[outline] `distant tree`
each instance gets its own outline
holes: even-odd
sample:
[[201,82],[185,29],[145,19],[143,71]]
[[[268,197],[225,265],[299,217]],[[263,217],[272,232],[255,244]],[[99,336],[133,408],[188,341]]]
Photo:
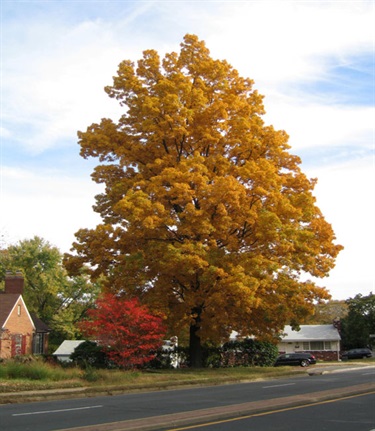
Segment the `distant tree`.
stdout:
[[349,298],[346,302],[348,306],[348,315],[341,320],[341,328],[342,344],[344,349],[372,346],[375,341],[370,335],[375,335],[375,294],[371,293],[366,296],[359,294],[353,298]]
[[14,271],[19,270],[23,273],[25,281],[24,290],[24,298],[27,304],[29,311],[37,313],[42,320],[50,322],[60,303],[58,296],[59,291],[64,290],[64,285],[67,281],[67,274],[61,263],[61,255],[58,249],[37,236],[32,239],[20,241],[18,244],[9,246],[2,257],[1,264],[3,271],[9,270]]
[[24,277],[24,292],[23,296],[30,312],[34,312],[53,330],[50,338],[51,344],[58,344],[65,338],[73,339],[80,336],[76,323],[95,300],[100,289],[98,282],[94,284],[89,281],[82,268],[81,273],[73,277],[69,277],[67,272],[62,263],[62,255],[58,249],[42,238],[36,236],[33,238],[20,241],[15,245],[11,245],[0,252],[0,280],[4,280],[6,271],[21,271]]
[[92,276],[105,275],[109,289],[140,298],[154,310],[158,309],[167,315],[169,327],[178,335],[188,329],[191,366],[202,367],[202,343],[223,343],[234,329],[245,336],[251,334],[261,337],[273,337],[288,323],[298,323],[311,313],[315,301],[329,298],[328,292],[311,281],[302,281],[301,273],[324,278],[334,266],[335,259],[342,247],[334,244],[335,236],[332,227],[324,218],[312,193],[317,180],[307,178],[301,171],[299,158],[289,153],[288,134],[263,124],[263,97],[254,91],[252,80],[242,77],[228,62],[213,59],[203,41],[192,35],[185,35],[179,53],[168,53],[162,60],[155,50],[146,50],[137,65],[127,60],[121,63],[112,86],[106,88],[107,93],[125,108],[118,124],[107,118],[79,133],[82,157],[97,157],[99,163],[92,176],[95,181],[105,185],[104,192],[97,197],[96,210],[104,221],[94,229],[82,229],[76,234],[75,253],[66,256],[66,266],[72,274],[86,263],[92,269]]
[[155,353],[162,344],[163,337],[165,336],[166,330],[163,324],[163,319],[150,313],[147,307],[141,305],[137,298],[127,300],[111,294],[104,294],[97,299],[95,307],[87,311],[87,319],[81,322],[80,327],[83,333],[86,337],[96,341],[111,361],[121,367],[130,368],[143,365],[155,358]]
[[81,338],[81,333],[77,324],[84,316],[87,310],[93,305],[101,290],[101,280],[91,282],[83,270],[81,275],[73,277],[67,277],[67,282],[64,286],[64,290],[58,294],[60,301],[59,306],[52,318],[50,323],[53,331],[50,337],[50,342],[59,345],[62,340],[67,339],[76,339]]
[[341,321],[348,313],[348,306],[345,300],[330,300],[330,301],[319,303],[315,305],[314,310],[314,314],[308,317],[305,322],[307,324],[331,324],[335,322]]

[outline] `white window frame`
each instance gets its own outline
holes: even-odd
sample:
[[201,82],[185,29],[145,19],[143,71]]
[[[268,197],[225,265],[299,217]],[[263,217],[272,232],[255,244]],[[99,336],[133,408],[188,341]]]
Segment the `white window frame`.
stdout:
[[[333,342],[331,341],[313,341],[309,342],[303,342],[303,350],[308,351],[335,351],[333,348]],[[313,349],[312,347],[313,343],[321,343],[321,348],[318,348],[318,346],[316,344]]]

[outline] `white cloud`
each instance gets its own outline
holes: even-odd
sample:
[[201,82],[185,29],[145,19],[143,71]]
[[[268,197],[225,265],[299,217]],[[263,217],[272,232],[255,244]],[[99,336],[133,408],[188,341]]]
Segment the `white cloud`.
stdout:
[[375,169],[373,156],[361,159],[355,160],[338,165],[322,168],[315,167],[305,171],[309,176],[318,178],[318,183],[315,190],[318,205],[327,221],[332,224],[337,239],[336,243],[343,245],[345,249],[338,255],[336,268],[330,272],[330,277],[319,282],[328,286],[331,293],[335,299],[347,299],[353,291],[358,293],[367,294],[375,290],[374,264],[375,260],[375,231],[374,227],[375,213]]
[[[290,82],[313,79],[324,76],[329,68],[328,57],[343,58],[348,55],[370,49],[373,38],[371,31],[371,2],[327,3],[295,2],[240,2],[203,4],[197,13],[190,3],[157,2],[141,3],[130,15],[115,17],[111,20],[85,20],[71,24],[67,21],[52,20],[20,22],[9,28],[6,34],[14,39],[4,54],[4,116],[14,138],[30,152],[36,153],[60,144],[63,140],[75,138],[76,131],[105,116],[119,117],[118,105],[103,92],[103,86],[110,84],[119,62],[125,58],[139,58],[144,48],[157,48],[162,44],[166,50],[176,49],[180,41],[170,40],[168,33],[155,35],[151,32],[144,35],[141,41],[132,37],[133,21],[154,10],[161,22],[175,23],[171,31],[181,28],[201,29],[208,46],[214,56],[227,59],[243,74],[252,77],[260,91],[267,96],[266,107],[268,113],[277,112],[275,117],[285,130],[293,130],[288,125],[300,121],[312,124],[316,115],[327,134],[335,134],[337,141],[341,137],[336,127],[326,123],[330,115],[323,114],[319,106],[304,105],[302,111],[296,98],[280,106],[278,98]],[[337,118],[351,115],[332,108],[327,112]],[[360,113],[355,120],[359,126]],[[342,126],[342,135],[347,133]]]
[[113,21],[84,19],[80,21],[75,20],[71,23],[66,15],[40,15],[34,20],[27,16],[26,21],[11,21],[3,32],[4,45],[3,62],[3,121],[12,132],[15,142],[29,152],[36,154],[60,145],[64,141],[75,139],[77,130],[84,130],[88,125],[105,117],[119,118],[120,112],[118,103],[110,99],[104,91],[104,87],[111,84],[119,63],[126,57],[135,54],[136,48],[131,38],[131,23],[152,7],[153,1],[135,6],[125,17],[115,17]]
[[11,132],[9,130],[4,127],[0,126],[0,138],[9,138],[11,136]]
[[39,38],[56,32],[55,43],[48,46],[46,52],[34,51],[34,55],[30,55],[30,51],[24,50],[17,54],[20,63],[28,65],[28,72],[14,66],[5,71],[8,99],[4,104],[7,123],[14,127],[18,141],[30,152],[37,153],[52,147],[62,140],[75,138],[77,130],[99,120],[103,116],[114,114],[116,106],[104,92],[104,86],[109,84],[112,76],[115,72],[120,54],[107,31],[98,23],[83,23],[77,27],[69,29],[61,28],[51,28],[50,24],[46,24],[43,31],[39,30],[33,40],[33,46],[38,46],[41,42]]
[[261,85],[283,85],[298,80],[316,79],[317,75],[324,73],[329,64],[328,57],[333,56],[342,60],[348,55],[370,52],[373,47],[373,4],[367,1],[349,2],[325,2],[265,1],[263,2],[232,2],[223,4],[220,17],[216,15],[208,25],[213,33],[207,39],[212,52],[227,59],[242,72],[246,72]]
[[293,149],[326,147],[355,146],[367,149],[373,148],[374,125],[375,111],[374,107],[329,104],[331,105],[320,104],[309,100],[309,97],[292,98],[280,95],[273,98],[267,103],[267,96],[265,100],[267,114],[265,119],[277,129],[284,129],[289,135]]
[[45,170],[38,173],[28,170],[3,166],[2,171],[2,181],[3,185],[1,197],[2,208],[0,229],[5,238],[12,243],[25,239],[34,237],[36,235],[45,239],[65,252],[69,250],[74,240],[74,233],[83,227],[91,228],[100,222],[100,217],[91,209],[94,202],[94,195],[100,192],[101,188],[89,179],[67,177],[56,172]]

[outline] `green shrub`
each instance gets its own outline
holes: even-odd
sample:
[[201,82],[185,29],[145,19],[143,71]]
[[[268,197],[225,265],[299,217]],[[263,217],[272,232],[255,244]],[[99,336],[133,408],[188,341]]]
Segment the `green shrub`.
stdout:
[[[273,366],[278,354],[277,346],[269,342],[263,342],[254,340],[249,338],[244,340],[237,340],[228,342],[219,347],[207,346],[203,346],[202,350],[203,362],[203,366],[206,368],[249,367],[262,367]],[[178,351],[181,367],[189,366],[189,350],[185,347],[178,347]]]
[[30,380],[44,380],[51,379],[52,373],[50,369],[46,366],[41,364],[33,364],[25,368],[25,378],[29,379]]
[[34,363],[22,363],[15,361],[11,361],[4,365],[4,369],[3,374],[4,378],[13,379],[19,379],[40,380],[47,379],[50,375],[48,370],[44,364]]
[[258,341],[249,338],[239,341],[236,340],[225,343],[221,349],[222,355],[222,359],[221,366],[256,366],[265,367],[273,365],[278,354],[277,345],[267,342]]
[[113,364],[108,360],[107,355],[103,351],[101,347],[94,342],[90,341],[85,341],[76,347],[73,353],[70,355],[70,359],[82,368],[85,369],[88,367],[101,368],[113,368]]
[[0,380],[2,379],[6,379],[7,377],[7,372],[4,362],[0,362]]
[[222,356],[221,352],[219,348],[211,348],[209,349],[205,349],[204,352],[204,365],[205,367],[216,368],[220,368],[222,365]]
[[46,380],[53,381],[68,380],[81,377],[79,370],[67,370],[58,365],[53,365],[45,362],[40,358],[30,360],[15,358],[16,359],[6,360],[0,364],[0,378],[4,380],[16,379],[31,380]]
[[86,365],[83,376],[84,379],[89,382],[94,382],[98,381],[100,377],[97,371],[91,366],[90,365]]
[[23,378],[23,371],[24,367],[22,364],[12,361],[13,362],[8,362],[4,364],[4,377],[7,379]]

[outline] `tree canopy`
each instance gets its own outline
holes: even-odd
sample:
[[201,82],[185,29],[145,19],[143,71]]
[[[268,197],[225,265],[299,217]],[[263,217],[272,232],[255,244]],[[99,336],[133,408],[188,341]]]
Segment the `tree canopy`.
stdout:
[[332,300],[316,304],[314,314],[308,317],[305,321],[306,324],[314,325],[317,324],[331,324],[334,322],[338,322],[342,319],[346,317],[348,313],[348,306],[345,300]]
[[63,257],[58,248],[53,246],[48,241],[36,236],[33,238],[20,241],[16,244],[12,245],[1,251],[0,268],[0,280],[4,279],[6,271],[21,271],[24,277],[24,291],[23,296],[29,311],[35,313],[52,329],[51,340],[52,344],[59,344],[65,338],[73,339],[80,334],[76,325],[86,310],[95,300],[100,289],[98,284],[92,284],[83,272],[73,277],[69,277],[67,272],[62,263]]
[[354,298],[349,298],[346,302],[348,309],[348,315],[341,320],[341,332],[343,348],[348,349],[363,347],[374,346],[375,342],[375,296],[372,292],[368,295],[357,294]]
[[263,123],[263,97],[253,90],[253,81],[243,77],[226,61],[213,59],[203,41],[192,35],[185,35],[179,53],[167,53],[162,60],[155,50],[146,50],[137,65],[127,60],[121,63],[111,86],[106,87],[106,92],[124,107],[124,113],[118,122],[106,118],[78,133],[82,157],[99,159],[92,176],[93,180],[105,186],[105,191],[97,196],[95,209],[104,221],[94,229],[82,229],[76,234],[75,253],[65,257],[66,266],[72,273],[88,264],[93,278],[105,274],[109,290],[140,298],[168,316],[168,323],[175,333],[188,329],[193,367],[199,365],[201,342],[226,340],[233,329],[244,335],[252,334],[263,338],[274,336],[287,323],[299,322],[313,311],[313,302],[329,298],[328,291],[310,281],[301,281],[301,274],[324,278],[334,266],[335,259],[342,247],[334,244],[335,236],[331,226],[324,218],[312,194],[316,180],[307,178],[300,169],[300,158],[289,153],[288,135]]
[[46,321],[50,321],[59,305],[58,293],[66,281],[66,272],[62,264],[62,256],[57,248],[52,246],[41,238],[37,236],[33,238],[20,241],[16,245],[11,245],[2,252],[1,264],[3,277],[7,270],[14,271],[21,270],[25,280],[24,291],[23,295],[28,307],[29,311],[37,313],[40,318]]

